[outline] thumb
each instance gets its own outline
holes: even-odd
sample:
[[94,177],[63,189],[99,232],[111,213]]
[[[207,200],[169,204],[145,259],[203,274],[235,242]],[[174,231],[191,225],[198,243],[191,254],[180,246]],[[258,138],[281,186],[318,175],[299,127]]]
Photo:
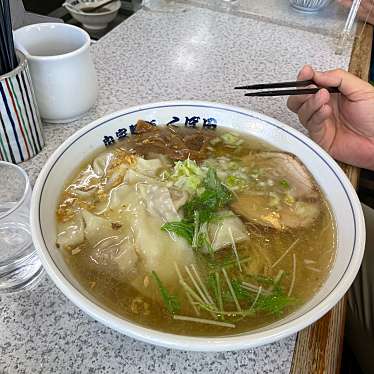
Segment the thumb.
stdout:
[[342,6],[348,8],[352,6],[353,1],[351,0],[337,0],[338,3]]
[[364,81],[352,74],[344,70],[340,69],[325,72],[321,72],[315,71],[313,77],[314,82],[318,85],[324,87],[337,87],[342,94],[349,98],[352,95],[359,91],[366,90],[371,87],[370,84]]

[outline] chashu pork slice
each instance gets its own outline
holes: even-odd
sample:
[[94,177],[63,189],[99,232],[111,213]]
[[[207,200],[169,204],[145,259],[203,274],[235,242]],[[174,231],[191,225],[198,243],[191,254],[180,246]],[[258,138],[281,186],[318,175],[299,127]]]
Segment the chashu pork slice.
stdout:
[[271,227],[279,230],[306,227],[313,223],[315,219],[319,216],[321,208],[321,200],[319,191],[313,178],[306,168],[296,156],[288,153],[265,151],[251,154],[243,158],[243,162],[249,166],[253,166],[261,170],[263,176],[273,181],[276,186],[282,181],[287,181],[288,187],[287,195],[288,199],[287,203],[283,201],[278,194],[271,191],[253,191],[249,190],[238,194],[236,201],[232,203],[231,207],[234,212],[249,221],[265,226]]

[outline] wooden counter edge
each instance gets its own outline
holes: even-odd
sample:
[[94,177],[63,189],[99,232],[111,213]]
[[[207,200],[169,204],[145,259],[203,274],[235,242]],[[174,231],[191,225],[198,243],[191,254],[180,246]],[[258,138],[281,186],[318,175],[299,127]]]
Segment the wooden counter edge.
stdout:
[[[345,296],[337,305],[318,321],[298,333],[295,345],[290,374],[294,374],[331,374],[340,372],[343,344],[346,307]],[[349,69],[350,72],[363,79],[368,80],[370,68],[370,62],[373,34],[373,27],[367,24],[360,38],[355,40],[353,47]],[[358,168],[347,165],[341,164],[343,170],[344,170],[354,187],[357,188],[360,170]],[[360,32],[362,25],[358,29],[357,36]]]

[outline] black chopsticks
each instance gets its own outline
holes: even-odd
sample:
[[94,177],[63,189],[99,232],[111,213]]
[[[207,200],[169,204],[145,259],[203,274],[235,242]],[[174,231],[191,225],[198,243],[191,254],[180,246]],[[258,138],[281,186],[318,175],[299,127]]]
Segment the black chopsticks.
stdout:
[[[274,88],[306,87],[311,85],[315,85],[315,82],[311,80],[305,80],[301,81],[279,82],[274,83],[264,84],[258,84],[242,86],[235,87],[235,89],[246,90],[258,90]],[[246,93],[245,96],[255,96],[259,97],[272,96],[297,95],[314,94],[318,92],[322,87],[316,87],[310,88],[305,88],[290,90],[283,90],[285,89],[277,90],[272,90]],[[336,87],[327,87],[326,89],[331,93],[340,93],[339,89]]]
[[16,68],[17,64],[13,39],[13,35],[11,17],[9,0],[0,0],[0,75],[6,74]]

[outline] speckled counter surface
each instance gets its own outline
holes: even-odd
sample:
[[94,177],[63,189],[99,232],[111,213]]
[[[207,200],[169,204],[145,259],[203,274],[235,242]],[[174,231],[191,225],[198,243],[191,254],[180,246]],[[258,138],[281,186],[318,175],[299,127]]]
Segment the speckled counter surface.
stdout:
[[[96,118],[131,105],[172,99],[201,99],[237,105],[265,113],[299,129],[297,118],[286,109],[285,98],[245,98],[231,87],[245,83],[294,79],[298,69],[307,62],[318,68],[349,67],[350,49],[342,56],[334,55],[334,40],[329,37],[241,17],[194,8],[178,14],[160,14],[141,11],[114,30],[91,48],[98,74],[99,94],[96,106],[80,120],[68,125],[49,125],[45,127],[47,145],[37,157],[23,164],[34,182],[47,158],[59,144],[75,131]],[[259,348],[236,352],[218,353],[198,353],[174,351],[142,343],[115,332],[88,317],[70,302],[45,275],[34,290],[17,295],[0,297],[0,373],[200,373],[289,373],[296,336]]]

